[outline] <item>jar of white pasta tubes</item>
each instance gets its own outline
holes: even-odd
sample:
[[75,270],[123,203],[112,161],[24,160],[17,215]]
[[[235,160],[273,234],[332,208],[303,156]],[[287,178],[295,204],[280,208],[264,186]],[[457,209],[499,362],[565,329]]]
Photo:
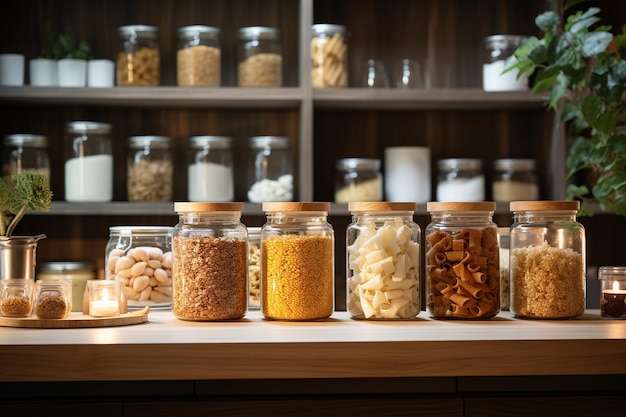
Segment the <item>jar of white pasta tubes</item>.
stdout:
[[510,246],[511,312],[520,317],[546,319],[560,319],[577,317],[584,313],[585,305],[586,280],[585,275],[586,268],[585,235],[584,227],[575,219],[580,205],[578,201],[519,201],[509,203],[514,216],[514,222],[511,227]]
[[319,88],[348,87],[347,31],[345,26],[330,24],[314,24],[312,28],[311,50],[312,68],[312,87]]
[[428,225],[425,232],[427,308],[431,317],[445,319],[486,319],[494,317],[500,310],[500,273],[498,231],[497,226],[492,219],[496,206],[495,202],[428,202],[427,209],[431,215],[431,221]]
[[121,43],[117,59],[117,85],[122,86],[155,86],[160,84],[160,56],[158,40],[159,29],[157,27],[145,25],[128,25],[117,28],[117,33]]
[[332,314],[334,306],[334,230],[327,220],[330,204],[317,202],[295,202],[291,203],[272,202],[262,204],[268,220],[261,230],[262,259],[261,264],[261,309],[264,316],[269,319],[279,320],[300,321],[326,319]]
[[241,87],[280,87],[282,84],[282,54],[281,47],[280,30],[272,27],[253,26],[239,29],[238,68],[238,85]]
[[416,318],[420,310],[419,290],[420,274],[420,251],[421,229],[412,219],[417,203],[391,202],[349,202],[348,208],[352,215],[352,222],[347,229],[347,310],[353,319],[384,320],[396,320]]
[[171,201],[173,194],[173,163],[171,151],[171,138],[164,136],[133,136],[128,139],[127,178],[127,192],[129,201]]
[[248,227],[248,248],[249,252],[248,261],[249,296],[249,308],[258,310],[260,306],[260,292],[261,258],[261,227]]
[[179,86],[219,86],[221,81],[221,52],[219,36],[221,31],[215,27],[200,25],[193,25],[179,28],[178,33],[179,44],[177,54],[177,80]]

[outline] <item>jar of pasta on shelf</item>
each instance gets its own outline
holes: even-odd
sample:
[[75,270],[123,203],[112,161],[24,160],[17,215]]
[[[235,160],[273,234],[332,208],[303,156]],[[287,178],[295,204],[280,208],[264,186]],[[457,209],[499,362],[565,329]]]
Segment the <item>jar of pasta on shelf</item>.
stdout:
[[431,317],[445,319],[490,319],[500,312],[500,271],[498,229],[492,219],[496,206],[495,202],[427,202],[427,209],[431,215],[431,221],[425,230],[426,292],[427,309]]
[[421,229],[413,220],[416,203],[392,202],[349,202],[348,209],[352,215],[352,221],[347,230],[347,310],[353,319],[384,320],[403,320],[415,318],[420,312],[420,253]]
[[379,159],[363,158],[345,158],[337,161],[336,166],[335,195],[335,202],[340,203],[344,203],[352,201],[380,201],[383,197],[382,193],[383,183],[382,175],[380,171],[381,162]]
[[48,152],[48,141],[46,136],[33,134],[11,134],[4,137],[4,153],[2,165],[2,173],[5,178],[21,172],[30,172],[43,175],[50,181],[50,162]]
[[282,56],[280,30],[272,27],[253,26],[239,29],[238,64],[238,87],[278,87],[282,86]]
[[249,308],[258,310],[260,306],[260,291],[261,269],[261,227],[248,227],[248,243],[249,255],[248,259],[249,291]]
[[311,63],[312,87],[319,88],[348,87],[348,72],[347,41],[348,35],[345,26],[332,24],[314,24],[312,28],[311,51]]
[[196,202],[228,202],[234,200],[234,180],[233,169],[232,138],[224,136],[193,136],[188,139],[188,200]]
[[267,216],[267,221],[261,231],[262,260],[261,285],[261,310],[265,318],[276,320],[301,321],[325,319],[332,314],[334,306],[334,230],[327,220],[330,204],[317,202],[269,202],[263,204],[263,210]]
[[171,201],[173,196],[173,160],[171,152],[171,138],[164,136],[133,136],[128,139],[127,182],[128,201]]
[[511,227],[510,244],[511,310],[518,317],[545,319],[561,319],[577,317],[583,314],[585,309],[586,275],[585,229],[575,218],[581,203],[575,201],[518,201],[510,203],[510,209],[513,213],[514,221]]
[[156,86],[160,84],[160,69],[159,30],[157,27],[145,25],[125,25],[117,28],[117,34],[121,41],[120,48],[117,59],[117,68],[116,70],[118,86]]
[[250,150],[249,155],[250,164],[249,179],[249,186],[247,194],[248,200],[255,203],[271,201],[293,201],[294,180],[292,168],[292,162],[289,138],[278,136],[257,136],[249,139]]
[[177,78],[179,86],[220,86],[221,80],[221,63],[220,30],[214,27],[201,25],[192,25],[179,28],[178,33],[179,44],[177,54]]

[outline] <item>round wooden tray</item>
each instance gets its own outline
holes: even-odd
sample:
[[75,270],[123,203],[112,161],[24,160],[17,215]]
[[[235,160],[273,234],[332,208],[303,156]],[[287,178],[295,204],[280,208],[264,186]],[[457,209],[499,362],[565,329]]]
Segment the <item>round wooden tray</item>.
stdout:
[[104,317],[100,318],[82,314],[70,314],[66,319],[39,319],[34,315],[30,317],[22,318],[0,317],[0,326],[26,328],[82,328],[123,326],[144,323],[148,321],[149,307],[144,307],[144,309],[130,312],[114,317]]

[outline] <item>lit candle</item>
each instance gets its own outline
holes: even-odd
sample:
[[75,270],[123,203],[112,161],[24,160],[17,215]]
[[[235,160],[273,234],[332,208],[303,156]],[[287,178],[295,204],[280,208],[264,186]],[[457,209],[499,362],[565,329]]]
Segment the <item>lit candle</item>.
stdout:
[[119,309],[119,300],[95,300],[90,302],[90,306],[89,315],[96,317],[106,317],[117,316],[120,314]]
[[612,285],[612,289],[607,289],[603,290],[603,297],[601,301],[601,317],[611,317],[615,318],[626,317],[626,290],[620,289],[620,281],[613,281]]

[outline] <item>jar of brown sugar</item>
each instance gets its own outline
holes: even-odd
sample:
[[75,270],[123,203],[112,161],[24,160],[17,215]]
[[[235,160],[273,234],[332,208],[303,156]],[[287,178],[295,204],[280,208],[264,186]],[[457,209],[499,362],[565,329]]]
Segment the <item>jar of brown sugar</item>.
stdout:
[[301,321],[323,319],[331,316],[334,306],[334,232],[332,226],[326,221],[331,203],[309,202],[265,202],[262,207],[267,216],[267,221],[261,230],[261,269],[261,309],[264,316],[268,319]]

